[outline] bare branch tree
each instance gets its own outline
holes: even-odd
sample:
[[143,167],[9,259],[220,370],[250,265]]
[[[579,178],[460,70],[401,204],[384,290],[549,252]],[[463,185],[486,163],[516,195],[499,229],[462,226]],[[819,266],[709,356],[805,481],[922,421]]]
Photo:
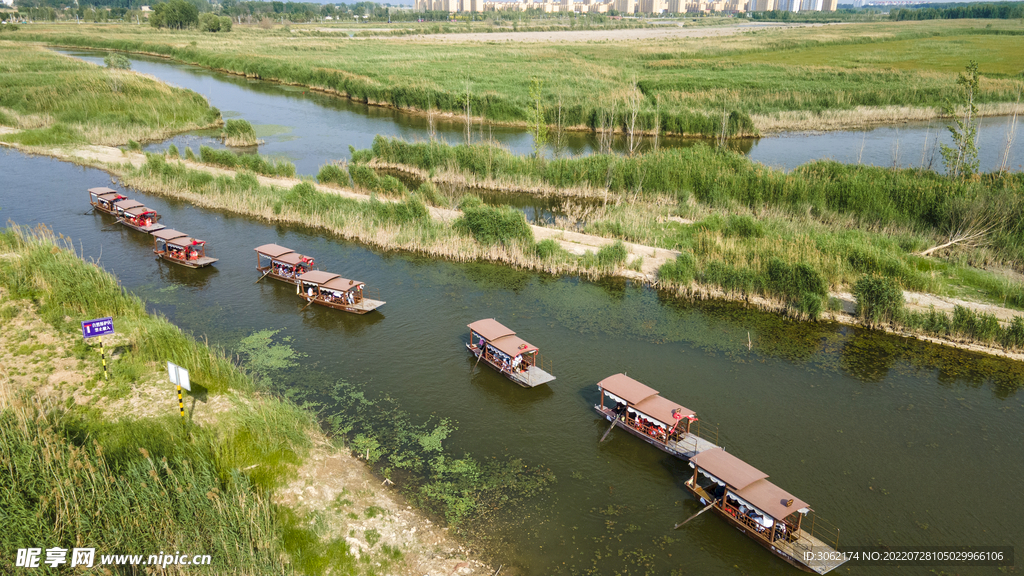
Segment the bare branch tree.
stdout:
[[469,81],[467,78],[466,83],[465,115],[466,127],[466,143],[467,145],[471,144],[471,130],[472,126],[471,111],[471,86]]
[[639,89],[636,78],[634,77],[628,94],[625,101],[627,112],[626,123],[628,150],[631,156],[638,150],[640,144],[640,140],[637,128],[637,123],[640,110],[644,98],[642,93]]
[[1007,170],[1007,166],[1009,158],[1009,154],[1015,138],[1018,118],[1018,113],[1020,106],[1022,91],[1024,87],[1019,85],[1017,103],[1015,107],[1013,116],[1007,130],[1002,160],[999,172],[1004,174]]
[[938,251],[952,247],[973,248],[986,246],[989,242],[991,233],[1005,225],[1007,211],[1004,206],[976,203],[965,208],[959,216],[954,216],[949,225],[946,241],[921,252],[920,256],[928,256]]

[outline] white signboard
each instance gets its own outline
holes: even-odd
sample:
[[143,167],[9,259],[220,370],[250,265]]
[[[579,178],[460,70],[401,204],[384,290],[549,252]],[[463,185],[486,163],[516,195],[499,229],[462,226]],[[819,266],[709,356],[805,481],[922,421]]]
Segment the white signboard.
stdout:
[[180,385],[184,390],[191,391],[189,379],[189,374],[187,370],[175,364],[168,362],[168,367],[169,379],[172,384]]

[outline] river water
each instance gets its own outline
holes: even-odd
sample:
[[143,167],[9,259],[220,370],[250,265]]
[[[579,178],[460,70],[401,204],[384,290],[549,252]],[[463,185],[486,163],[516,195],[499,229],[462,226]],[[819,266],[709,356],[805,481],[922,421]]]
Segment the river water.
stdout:
[[[188,270],[152,259],[150,237],[118,226],[107,216],[87,213],[87,188],[112,184],[106,172],[4,150],[0,155],[0,216],[25,225],[43,223],[72,239],[85,257],[94,259],[174,324],[229,347],[255,330],[277,329],[325,375],[365,385],[368,395],[389,394],[417,420],[450,416],[459,426],[448,442],[456,455],[466,452],[478,458],[513,457],[552,470],[558,482],[514,512],[523,523],[488,527],[491,560],[506,574],[541,576],[556,574],[796,574],[791,568],[709,513],[672,532],[671,527],[701,508],[681,488],[691,470],[683,463],[617,429],[599,446],[606,424],[593,413],[599,379],[623,371],[697,412],[702,422],[720,427],[720,443],[841,528],[841,545],[1010,545],[1024,542],[1024,501],[1017,492],[1024,473],[1024,368],[1022,364],[830,324],[801,324],[734,306],[687,304],[625,281],[592,282],[520,271],[488,264],[438,261],[406,253],[376,251],[297,227],[275,225],[127,190],[127,194],[162,213],[165,224],[208,240],[219,262],[212,269]],[[274,242],[315,257],[320,267],[368,283],[387,301],[380,313],[358,317],[319,307],[304,310],[292,287],[269,280],[256,284],[254,246]],[[469,322],[493,316],[542,350],[558,380],[534,390],[521,389],[485,367],[475,367],[464,347]],[[891,574],[892,568],[851,567],[842,574]],[[961,574],[992,574],[994,568],[943,568]],[[905,567],[901,574],[929,574],[930,567]],[[167,413],[177,410],[172,388],[168,388]]]
[[[150,57],[129,55],[134,70],[154,76],[168,83],[190,89],[206,96],[228,118],[243,118],[252,123],[264,144],[259,147],[260,153],[293,161],[299,174],[315,175],[322,164],[348,158],[350,145],[358,149],[369,148],[375,135],[395,136],[412,141],[429,140],[426,118],[379,107],[369,106],[301,88],[248,79]],[[943,168],[936,142],[952,143],[944,122],[934,121],[868,130],[819,133],[792,133],[752,140],[731,141],[730,147],[763,164],[787,170],[816,159],[833,159],[845,163],[890,166]],[[981,119],[978,143],[982,172],[996,171],[1002,164],[1010,118],[998,117]],[[475,141],[492,139],[518,154],[532,154],[532,136],[521,128],[475,126],[470,137]],[[590,133],[566,133],[563,155],[583,155],[599,149],[598,137]],[[164,150],[171,143],[196,149],[201,145],[222,147],[214,132],[178,136],[166,142],[149,146],[148,150]],[[1017,126],[1006,167],[1017,172],[1024,168],[1024,128]],[[465,142],[464,122],[438,120],[436,136],[453,143]],[[60,51],[101,65],[106,52],[75,50]],[[662,146],[693,146],[701,140],[663,137]],[[615,137],[612,147],[620,152],[627,148],[624,139]],[[549,157],[555,153],[549,146],[546,152]]]

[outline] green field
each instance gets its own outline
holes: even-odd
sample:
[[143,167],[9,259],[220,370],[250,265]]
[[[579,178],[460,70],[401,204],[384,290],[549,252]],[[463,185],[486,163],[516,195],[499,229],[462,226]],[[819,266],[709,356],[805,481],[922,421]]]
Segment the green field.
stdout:
[[20,133],[3,136],[5,140],[30,145],[56,145],[78,143],[109,144],[126,144],[131,140],[161,139],[178,132],[214,125],[220,122],[220,112],[211,107],[204,97],[192,91],[172,87],[145,76],[128,71],[103,68],[36,47],[12,42],[0,41],[0,125],[24,130]]
[[542,101],[548,122],[554,124],[560,107],[564,126],[597,129],[615,124],[622,128],[639,89],[639,128],[685,134],[710,136],[720,132],[722,113],[735,112],[728,129],[733,136],[757,132],[757,117],[795,111],[814,113],[890,106],[937,107],[953,92],[955,75],[971,60],[979,61],[982,80],[979,103],[1015,102],[1024,65],[1024,24],[1016,21],[935,21],[854,23],[832,26],[748,31],[726,37],[543,43],[444,41],[430,37],[355,39],[333,32],[238,27],[229,34],[211,35],[192,31],[174,32],[129,25],[40,25],[7,36],[59,45],[113,49],[162,55],[218,70],[312,87],[366,102],[416,110],[437,109],[463,114],[468,97],[471,115],[502,123],[527,123],[529,116],[531,80],[542,81]]

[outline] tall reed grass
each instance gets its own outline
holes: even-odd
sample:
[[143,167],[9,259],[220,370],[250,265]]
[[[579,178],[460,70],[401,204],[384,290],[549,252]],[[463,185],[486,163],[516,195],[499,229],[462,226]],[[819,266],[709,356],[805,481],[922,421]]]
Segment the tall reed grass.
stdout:
[[237,154],[229,150],[220,150],[201,145],[199,158],[201,162],[236,169],[243,169],[269,176],[295,177],[295,167],[293,163],[283,160],[276,161],[256,154]]
[[150,77],[128,71],[99,67],[34,46],[5,41],[0,43],[4,56],[0,63],[0,109],[8,110],[4,114],[37,118],[43,124],[28,128],[20,133],[1,136],[6,141],[38,146],[64,145],[85,142],[113,145],[125,144],[130,140],[144,141],[164,137],[177,132],[219,124],[220,112],[197,93],[163,84]]

